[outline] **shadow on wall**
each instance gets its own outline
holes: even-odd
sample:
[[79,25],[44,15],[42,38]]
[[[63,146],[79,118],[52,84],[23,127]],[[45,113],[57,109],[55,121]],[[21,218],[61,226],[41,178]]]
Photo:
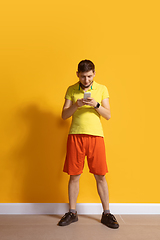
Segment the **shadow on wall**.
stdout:
[[67,138],[69,127],[69,122],[62,120],[60,116],[54,115],[54,113],[50,111],[43,110],[36,105],[31,105],[18,112],[18,114],[21,122],[24,122],[25,126],[25,137],[18,146],[14,152],[17,163],[16,169],[18,169],[17,176],[21,182],[20,186],[21,190],[19,198],[23,202],[38,203],[43,202],[61,202],[65,202],[67,197],[63,190],[65,186],[63,185],[64,179],[69,176],[64,175],[63,171],[63,167],[66,150],[66,146]]

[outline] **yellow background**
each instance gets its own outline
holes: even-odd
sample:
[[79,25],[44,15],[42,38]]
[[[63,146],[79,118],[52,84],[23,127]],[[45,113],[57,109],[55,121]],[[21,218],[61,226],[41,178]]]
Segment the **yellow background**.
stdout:
[[[53,1],[49,0],[43,1],[31,0],[27,1],[7,0],[0,4],[0,118],[0,202],[53,202],[61,203],[68,201],[67,193],[68,175],[62,172],[66,148],[67,134],[69,130],[70,120],[62,121],[61,112],[67,87],[77,81],[76,72],[78,62],[83,59],[90,59],[96,64],[96,81],[107,86],[110,94],[111,116],[110,121],[102,120],[105,136],[109,172],[106,177],[109,185],[110,203],[160,203],[159,183],[160,157],[159,149],[160,121],[159,113],[160,107],[159,95],[160,87],[159,69],[160,63],[159,56],[159,8],[158,1],[109,1],[103,0],[97,1],[85,0],[77,1],[71,0]],[[86,164],[80,183],[80,192],[77,202],[99,202],[94,177],[88,173],[88,168]]]

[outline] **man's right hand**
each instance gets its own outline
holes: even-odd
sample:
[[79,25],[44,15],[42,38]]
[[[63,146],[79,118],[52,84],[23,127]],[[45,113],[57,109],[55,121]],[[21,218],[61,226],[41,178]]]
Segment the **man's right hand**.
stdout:
[[85,99],[81,98],[83,99],[77,99],[76,103],[77,107],[81,107],[86,104],[82,101]]

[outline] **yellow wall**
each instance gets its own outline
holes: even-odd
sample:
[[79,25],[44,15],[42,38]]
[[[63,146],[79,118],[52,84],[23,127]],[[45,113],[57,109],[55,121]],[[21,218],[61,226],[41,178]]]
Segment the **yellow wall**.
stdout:
[[[13,1],[7,0],[0,4],[0,27],[1,31],[0,42],[0,167],[0,202],[68,202],[67,189],[68,175],[62,172],[67,135],[69,128],[70,120],[63,121],[60,117],[66,88],[77,81],[75,73],[79,61],[86,58],[92,60],[96,65],[96,81],[107,86],[109,90],[112,118],[108,121],[101,119],[104,129],[109,171],[106,177],[109,185],[110,202],[115,203],[160,203],[159,180],[160,159],[159,146],[160,123],[159,110],[160,103],[159,98],[160,79],[159,74],[159,11],[158,1],[109,1],[103,0],[97,1],[85,0],[77,1],[71,0],[54,1],[50,0],[42,1],[35,0],[23,1]],[[85,165],[84,173],[81,178],[78,202],[99,202],[94,179]]]

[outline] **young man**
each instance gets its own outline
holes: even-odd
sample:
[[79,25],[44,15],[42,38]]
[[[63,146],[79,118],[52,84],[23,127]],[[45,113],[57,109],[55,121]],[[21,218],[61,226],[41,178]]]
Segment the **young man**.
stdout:
[[[94,174],[97,184],[97,188],[102,204],[104,211],[100,222],[111,228],[118,228],[119,224],[113,215],[109,212],[109,203],[108,188],[105,175],[108,171],[106,161],[104,138],[103,131],[100,119],[100,116],[104,117],[107,121],[111,117],[110,113],[109,96],[108,91],[106,87],[94,81],[95,73],[95,65],[89,60],[82,60],[78,65],[77,76],[80,80],[75,84],[69,87],[66,92],[65,101],[62,112],[62,117],[64,120],[72,116],[72,121],[68,137],[66,158],[63,171],[70,175],[69,186],[69,212],[64,215],[57,225],[64,226],[71,224],[70,223],[78,221],[78,218],[76,208],[76,203],[79,191],[79,181],[84,165],[84,159],[87,155],[88,166],[91,173]],[[84,97],[84,92],[91,93],[91,96],[86,99]]]

